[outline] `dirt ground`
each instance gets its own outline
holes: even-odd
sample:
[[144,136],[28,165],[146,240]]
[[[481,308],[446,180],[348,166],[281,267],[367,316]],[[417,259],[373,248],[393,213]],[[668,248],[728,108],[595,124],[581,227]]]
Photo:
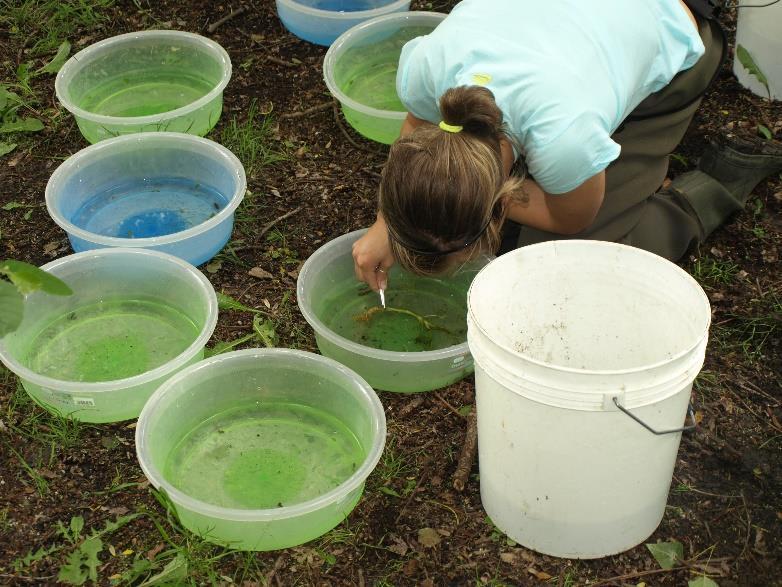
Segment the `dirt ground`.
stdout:
[[[713,305],[713,323],[706,364],[694,387],[698,430],[683,437],[665,517],[648,542],[677,540],[684,552],[672,569],[662,569],[644,544],[618,555],[587,562],[546,557],[518,546],[493,527],[481,507],[476,464],[463,492],[455,491],[452,480],[467,428],[467,413],[475,398],[472,378],[438,391],[413,396],[380,393],[388,421],[388,444],[381,463],[369,479],[363,499],[345,522],[318,541],[278,552],[241,554],[212,546],[181,530],[150,490],[135,458],[132,423],[85,425],[54,418],[31,403],[9,372],[0,377],[0,585],[55,584],[66,579],[102,584],[377,585],[683,585],[706,575],[721,586],[782,585],[782,271],[779,259],[782,230],[782,179],[776,176],[759,185],[747,208],[714,234],[705,246],[680,263],[701,282]],[[75,50],[114,34],[149,28],[171,28],[203,33],[227,48],[234,67],[221,122],[209,137],[231,139],[230,122],[245,126],[252,99],[268,133],[265,145],[284,159],[265,166],[247,159],[249,195],[238,216],[234,237],[219,257],[203,269],[216,288],[248,305],[270,310],[280,345],[316,351],[314,337],[295,304],[296,268],[322,243],[372,222],[377,184],[387,149],[355,135],[332,107],[320,68],[326,49],[299,40],[282,28],[271,0],[236,2],[126,0],[101,8],[98,22],[67,31]],[[34,78],[30,111],[46,123],[42,132],[2,136],[19,144],[0,160],[0,255],[40,264],[71,253],[65,234],[49,219],[42,201],[47,178],[63,159],[87,145],[71,117],[55,100],[51,74]],[[728,63],[717,79],[672,163],[671,176],[692,168],[708,138],[739,128],[754,132],[760,126],[782,140],[782,103],[771,104],[738,86]],[[55,53],[37,53],[35,39],[46,33],[43,23],[28,22],[20,31],[0,25],[0,59],[4,84],[15,84],[18,65],[32,59],[37,68]],[[212,342],[234,340],[252,331],[246,312],[224,311]],[[104,548],[92,557],[86,554],[84,538],[98,531]],[[207,26],[241,6],[245,11],[208,34]],[[453,2],[417,2],[413,8],[448,11]],[[262,226],[299,207],[299,211],[261,234]],[[729,10],[722,19],[732,39],[736,15]],[[269,273],[259,278],[248,274],[256,266]],[[24,2],[0,2],[0,12]]]

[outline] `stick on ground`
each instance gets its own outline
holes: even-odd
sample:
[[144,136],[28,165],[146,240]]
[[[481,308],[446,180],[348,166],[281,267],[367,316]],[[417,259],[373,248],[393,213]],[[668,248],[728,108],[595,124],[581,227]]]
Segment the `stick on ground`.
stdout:
[[477,418],[475,408],[473,408],[469,418],[469,422],[461,452],[457,466],[453,476],[453,487],[458,491],[463,491],[465,487],[470,472],[477,456],[478,441],[477,426]]
[[226,22],[246,12],[246,7],[241,7],[236,10],[231,12],[227,15],[223,17],[211,24],[207,28],[207,32],[212,33],[216,30]]

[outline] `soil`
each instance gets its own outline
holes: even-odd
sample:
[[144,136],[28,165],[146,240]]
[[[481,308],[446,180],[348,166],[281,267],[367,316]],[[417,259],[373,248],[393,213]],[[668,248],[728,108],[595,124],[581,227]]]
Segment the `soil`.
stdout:
[[[713,305],[713,323],[705,367],[694,388],[698,431],[683,436],[664,520],[647,542],[678,540],[685,560],[663,571],[643,544],[617,555],[584,562],[543,556],[513,543],[491,525],[481,506],[476,463],[463,491],[454,490],[453,480],[474,400],[474,379],[421,395],[380,394],[388,420],[387,456],[369,480],[363,498],[344,524],[321,540],[284,551],[244,555],[210,546],[177,529],[150,490],[134,456],[134,423],[74,426],[52,418],[30,402],[7,373],[0,392],[0,585],[56,584],[59,571],[75,550],[57,527],[81,515],[86,533],[124,515],[143,514],[104,534],[97,572],[98,584],[138,584],[151,575],[186,561],[187,568],[172,584],[317,585],[680,585],[705,574],[722,586],[782,584],[782,269],[779,259],[782,231],[782,179],[773,177],[758,185],[749,206],[679,264],[699,278]],[[320,68],[326,49],[297,39],[281,26],[271,0],[226,3],[125,0],[108,9],[109,18],[100,28],[71,32],[75,50],[110,35],[154,27],[189,30],[210,36],[228,50],[235,67],[220,124],[210,136],[217,137],[233,116],[242,122],[253,99],[272,121],[274,143],[291,157],[250,175],[248,187],[254,196],[228,250],[205,270],[215,288],[247,304],[270,311],[280,344],[317,352],[313,335],[294,303],[298,264],[329,239],[372,223],[377,185],[387,149],[353,134],[331,106]],[[0,198],[29,206],[0,211],[1,256],[41,264],[71,253],[65,235],[49,218],[43,205],[45,182],[62,159],[86,146],[71,116],[56,103],[51,75],[34,80],[46,129],[21,138],[19,148],[0,159]],[[671,177],[692,168],[707,140],[731,130],[765,128],[782,139],[782,102],[770,103],[739,87],[728,63],[721,71],[672,162]],[[30,57],[20,37],[0,30],[0,56],[5,81],[12,82],[17,65]],[[251,331],[248,313],[224,311],[212,342],[234,340]],[[208,34],[207,26],[240,6],[247,10]],[[414,2],[413,8],[448,11],[453,2]],[[727,11],[722,17],[731,39],[735,28],[735,11]],[[262,226],[298,207],[302,208],[261,235]],[[321,104],[325,105],[309,115],[289,117]]]

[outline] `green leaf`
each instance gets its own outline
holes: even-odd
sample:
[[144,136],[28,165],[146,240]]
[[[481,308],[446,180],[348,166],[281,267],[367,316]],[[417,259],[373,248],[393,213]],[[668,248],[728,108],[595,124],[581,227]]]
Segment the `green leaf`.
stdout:
[[0,126],[0,133],[21,132],[36,132],[44,129],[44,125],[40,120],[33,118],[27,118],[23,119],[17,119],[10,121],[3,122]]
[[68,557],[66,563],[60,569],[58,575],[58,581],[73,585],[81,585],[85,583],[88,577],[87,571],[82,568],[82,554],[79,549],[75,549]]
[[57,73],[67,60],[70,53],[71,47],[70,42],[66,40],[60,45],[54,58],[37,71],[40,73]]
[[773,136],[770,130],[765,126],[761,124],[758,124],[757,128],[758,134],[762,136],[768,140],[772,140]]
[[756,63],[749,52],[739,43],[736,48],[736,56],[739,60],[741,64],[747,71],[750,75],[754,75],[758,80],[766,89],[770,96],[770,90],[767,78]]
[[677,561],[683,560],[683,547],[681,543],[675,540],[670,542],[646,543],[648,549],[659,564],[661,568],[667,570],[673,568]]
[[396,491],[392,488],[387,486],[381,486],[380,488],[379,486],[379,491],[383,493],[394,497],[401,498],[401,495]]
[[11,143],[0,141],[0,157],[5,155],[13,151],[17,147],[18,143]]
[[719,585],[713,580],[708,577],[704,576],[700,576],[695,579],[689,580],[688,583],[688,587],[719,587]]
[[73,516],[70,522],[70,534],[72,538],[73,542],[78,540],[84,527],[84,521],[83,517],[79,516]]
[[2,210],[6,211],[10,211],[18,208],[22,208],[29,207],[25,204],[14,201],[11,201],[2,206]]
[[59,279],[33,265],[24,262],[13,260],[5,260],[0,265],[0,273],[5,275],[14,283],[21,293],[25,295],[33,291],[40,290],[53,295],[70,295],[73,293],[69,286]]
[[257,314],[253,319],[253,329],[259,337],[266,347],[275,347],[278,341],[278,338],[273,324],[271,320],[267,320]]
[[253,313],[261,313],[261,311],[256,309],[251,308],[245,305],[224,293],[217,292],[218,308],[221,310],[235,310]]
[[23,296],[14,285],[5,281],[0,281],[0,339],[18,328],[23,318]]
[[256,333],[252,333],[231,341],[225,341],[216,343],[213,347],[205,349],[205,359],[228,351],[241,344],[257,337]]
[[103,550],[103,544],[100,538],[93,537],[86,540],[80,545],[79,550],[83,553],[84,557],[83,563],[88,569],[88,576],[93,582],[97,582],[97,569],[101,562],[97,555]]
[[187,560],[182,554],[178,553],[175,558],[170,561],[161,572],[155,575],[140,585],[139,587],[151,587],[164,585],[173,583],[182,582],[188,577],[188,567]]

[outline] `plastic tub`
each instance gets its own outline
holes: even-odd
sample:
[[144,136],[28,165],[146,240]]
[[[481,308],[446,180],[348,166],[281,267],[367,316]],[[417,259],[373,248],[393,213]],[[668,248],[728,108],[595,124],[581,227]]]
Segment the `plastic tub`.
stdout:
[[272,550],[298,545],[322,535],[342,521],[352,511],[361,496],[366,479],[376,465],[384,448],[386,429],[384,411],[376,394],[358,375],[334,361],[308,352],[284,349],[250,349],[218,355],[187,368],[159,388],[145,406],[136,429],[137,456],[147,479],[171,499],[183,525],[207,540],[241,550]]
[[306,41],[326,46],[331,45],[337,37],[352,27],[366,20],[391,13],[408,11],[411,0],[276,0],[278,15],[285,27],[295,35]]
[[221,115],[223,91],[231,76],[231,61],[225,50],[212,40],[192,33],[163,30],[152,30],[118,35],[91,45],[72,56],[59,71],[55,83],[57,97],[64,107],[73,114],[84,137],[91,143],[122,134],[155,131],[184,132],[203,136],[216,124]]
[[246,189],[245,172],[239,160],[227,149],[210,140],[181,133],[146,133],[109,139],[81,150],[66,160],[50,177],[45,195],[48,212],[56,223],[67,232],[73,249],[78,252],[103,247],[124,247],[145,248],[172,254],[198,266],[214,256],[230,238],[236,209],[242,200]]
[[[396,265],[389,273],[389,286],[386,293],[388,307],[396,307],[399,292],[403,295],[403,306],[422,314],[429,314],[428,308],[440,307],[449,312],[452,319],[458,314],[458,320],[443,321],[429,316],[435,324],[448,326],[460,342],[434,350],[405,351],[381,349],[356,341],[370,333],[361,328],[353,332],[350,326],[361,326],[362,315],[366,309],[380,304],[378,295],[370,292],[359,293],[362,286],[355,278],[353,260],[351,254],[352,244],[367,231],[359,230],[334,239],[313,253],[301,268],[297,283],[298,305],[304,317],[314,330],[319,352],[350,367],[377,389],[399,392],[419,392],[440,388],[460,380],[473,372],[473,362],[467,347],[464,317],[466,313],[466,291],[479,266],[486,263],[486,259],[467,266],[448,279],[422,278],[403,273]],[[423,348],[401,338],[399,348]],[[427,333],[420,330],[411,332],[410,338]]]
[[396,74],[402,47],[408,41],[416,37],[428,34],[447,16],[441,13],[412,11],[374,18],[352,28],[340,36],[327,51],[323,67],[325,83],[333,96],[341,103],[343,114],[351,126],[362,135],[379,143],[392,144],[398,137],[407,113],[396,92]]
[[[569,240],[548,242],[524,247],[497,258],[478,274],[469,291],[468,342],[476,364],[476,393],[481,497],[484,508],[496,526],[521,545],[548,555],[572,558],[594,558],[616,554],[636,546],[652,534],[663,517],[693,382],[703,364],[710,321],[709,299],[694,279],[676,265],[642,249],[605,242]],[[632,417],[636,417],[660,434],[652,433]]]
[[208,280],[195,268],[173,256],[151,251],[118,248],[98,250],[71,255],[45,265],[41,268],[66,282],[74,292],[71,296],[51,296],[39,291],[26,296],[23,321],[18,329],[0,340],[0,360],[20,378],[27,393],[47,410],[87,422],[114,422],[138,417],[145,402],[157,387],[179,369],[202,358],[204,348],[216,325],[218,309],[215,292]]

